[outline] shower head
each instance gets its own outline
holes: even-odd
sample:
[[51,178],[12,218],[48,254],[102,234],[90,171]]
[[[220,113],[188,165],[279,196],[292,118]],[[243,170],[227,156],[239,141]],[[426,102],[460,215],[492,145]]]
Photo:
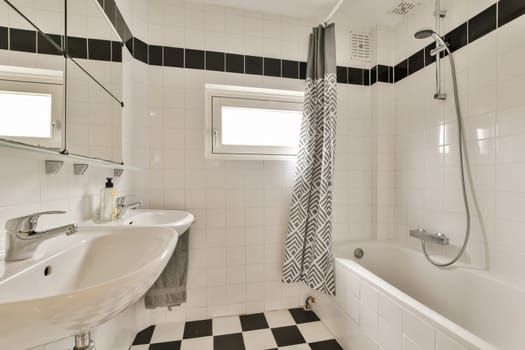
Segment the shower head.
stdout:
[[430,37],[434,35],[434,34],[438,35],[431,29],[424,29],[417,31],[414,35],[416,39],[425,39]]
[[[444,39],[437,33],[433,30],[429,28],[425,28],[417,31],[413,36],[417,39],[426,39],[431,37],[435,42],[435,48],[430,50],[430,55],[437,57],[436,73],[438,77],[437,84],[437,92],[434,96],[435,99],[444,100],[448,97],[445,93],[441,93],[440,71],[439,60],[442,56],[441,57],[441,52],[446,51],[451,57],[452,53]],[[426,47],[425,50],[426,53]]]
[[448,46],[445,42],[443,38],[433,30],[428,28],[424,28],[416,32],[414,35],[416,39],[426,39],[432,37],[436,42],[440,49],[436,49],[435,52],[437,53],[441,51],[447,50],[448,52]]

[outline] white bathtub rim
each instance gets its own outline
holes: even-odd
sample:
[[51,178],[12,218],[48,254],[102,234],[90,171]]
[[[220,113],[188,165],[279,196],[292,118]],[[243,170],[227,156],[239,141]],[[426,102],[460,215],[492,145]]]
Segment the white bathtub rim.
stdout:
[[[525,293],[525,280],[512,277],[494,272],[468,266],[462,265],[456,267],[450,267],[444,268],[453,271],[457,270],[461,271],[488,279],[496,283],[517,291]],[[424,259],[424,256],[422,252],[411,247],[396,241],[387,240],[385,241],[357,240],[350,241],[341,241],[337,242],[338,245],[349,246],[359,248],[359,244],[372,245],[386,245],[392,248],[405,250],[412,254]],[[336,258],[348,259],[354,261],[350,256],[346,256],[342,257],[337,254],[334,254]],[[338,247],[336,250],[341,251],[342,247]],[[444,269],[439,267],[435,267],[435,269]],[[366,249],[364,249],[365,253],[366,255]]]
[[498,350],[498,348],[438,313],[400,290],[382,279],[353,260],[346,258],[336,258],[336,260],[341,263],[343,267],[353,271],[380,290],[390,293],[395,299],[399,303],[405,308],[424,319],[428,320],[430,324],[443,333],[447,335],[457,342],[468,348],[475,348],[485,350]]

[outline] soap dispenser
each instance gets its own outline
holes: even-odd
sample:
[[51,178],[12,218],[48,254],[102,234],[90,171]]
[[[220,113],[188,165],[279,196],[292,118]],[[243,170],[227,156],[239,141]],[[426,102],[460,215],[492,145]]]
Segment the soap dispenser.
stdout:
[[114,188],[113,179],[110,177],[106,178],[106,182],[104,187],[101,191],[100,196],[100,222],[109,222],[115,220],[116,215],[116,211],[115,202],[117,194]]

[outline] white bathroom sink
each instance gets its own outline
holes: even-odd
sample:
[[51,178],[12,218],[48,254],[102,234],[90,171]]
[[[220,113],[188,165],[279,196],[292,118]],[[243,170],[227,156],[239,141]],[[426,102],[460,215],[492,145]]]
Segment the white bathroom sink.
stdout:
[[164,268],[172,254],[177,242],[178,236],[172,229],[159,227],[82,227],[75,235],[58,237],[44,242],[37,250],[32,259],[6,263],[4,273],[0,280],[0,326],[0,349],[24,349],[88,331],[92,328],[110,319],[138,300],[151,286]]
[[125,217],[110,223],[96,223],[92,221],[80,224],[83,225],[108,226],[112,227],[116,226],[149,227],[164,227],[173,229],[180,235],[187,231],[194,221],[194,215],[188,212],[176,210],[165,210],[143,209],[136,209],[127,211]]
[[130,210],[125,218],[121,219],[120,221],[123,225],[132,226],[140,226],[167,227],[175,229],[179,235],[183,234],[191,226],[194,221],[194,217],[193,214],[183,211],[173,210],[162,210],[140,209]]

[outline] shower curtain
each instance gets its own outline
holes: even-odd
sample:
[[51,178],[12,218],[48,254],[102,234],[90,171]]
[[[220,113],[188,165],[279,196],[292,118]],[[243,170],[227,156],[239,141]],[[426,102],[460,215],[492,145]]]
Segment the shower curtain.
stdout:
[[331,251],[332,229],[332,183],[334,167],[336,127],[336,108],[337,104],[335,48],[335,26],[331,25],[314,28],[310,38],[307,67],[304,108],[296,170],[296,177],[292,195],[287,237],[285,244],[282,272],[282,280],[286,283],[303,281],[310,287],[330,295],[335,295],[334,259]]

